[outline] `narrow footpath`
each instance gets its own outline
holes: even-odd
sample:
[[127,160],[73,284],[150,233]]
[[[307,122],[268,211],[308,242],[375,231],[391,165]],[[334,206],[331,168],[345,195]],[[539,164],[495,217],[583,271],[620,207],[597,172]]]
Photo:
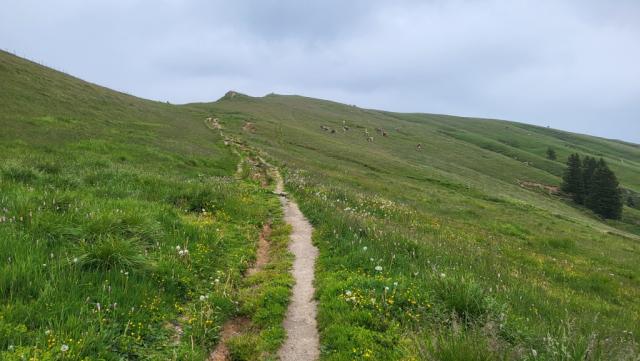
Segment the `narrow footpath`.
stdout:
[[287,198],[281,177],[278,173],[275,193],[279,195],[284,212],[284,221],[292,226],[291,240],[289,249],[295,258],[292,271],[295,282],[291,299],[284,322],[284,327],[287,333],[287,337],[279,353],[280,361],[313,361],[319,358],[319,338],[316,321],[317,305],[314,299],[315,288],[313,284],[314,280],[315,261],[318,255],[318,250],[312,243],[312,234],[313,228],[309,222],[304,216],[295,202]]

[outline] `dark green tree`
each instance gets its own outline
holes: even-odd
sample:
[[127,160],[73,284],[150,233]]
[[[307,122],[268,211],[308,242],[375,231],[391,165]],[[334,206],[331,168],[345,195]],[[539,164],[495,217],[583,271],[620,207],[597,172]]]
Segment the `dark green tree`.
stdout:
[[583,162],[583,180],[584,194],[584,198],[587,198],[590,193],[591,184],[595,172],[598,166],[598,162],[595,158],[587,156]]
[[571,195],[573,199],[576,203],[583,203],[584,195],[584,181],[582,171],[582,163],[579,154],[571,154],[568,159],[567,164],[567,168],[563,177],[563,182],[561,186],[562,191]]
[[636,206],[635,200],[634,199],[632,195],[631,194],[628,198],[627,203],[628,206],[632,208],[635,208]]
[[597,214],[605,218],[614,219],[620,219],[622,214],[623,206],[622,193],[616,176],[603,159],[600,160],[591,180],[590,191],[586,201],[586,205]]
[[557,158],[557,156],[556,151],[552,148],[550,146],[547,150],[547,158],[551,160],[556,160]]

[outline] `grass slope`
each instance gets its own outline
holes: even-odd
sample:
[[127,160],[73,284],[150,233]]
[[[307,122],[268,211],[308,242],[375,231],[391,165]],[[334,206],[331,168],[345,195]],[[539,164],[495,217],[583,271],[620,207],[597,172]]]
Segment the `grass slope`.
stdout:
[[[205,127],[203,113],[186,108],[140,99],[90,84],[5,53],[0,53],[0,266],[0,360],[120,360],[124,359],[173,360],[203,360],[212,348],[224,321],[238,312],[237,302],[245,299],[243,273],[255,257],[256,243],[263,223],[280,218],[279,201],[255,182],[233,178],[239,157],[223,144],[221,136]],[[286,257],[273,282],[261,285],[255,299],[276,291],[285,305],[273,301],[274,313],[267,306],[260,315],[272,334],[261,337],[273,353],[283,336],[280,322],[287,303]]]
[[[288,188],[316,228],[314,239],[321,252],[317,268],[317,291],[323,360],[492,360],[496,359],[593,360],[637,359],[640,330],[639,210],[626,208],[623,221],[603,221],[562,198],[533,187],[522,188],[522,181],[557,187],[567,154],[575,152],[606,158],[628,190],[640,192],[640,149],[637,145],[509,122],[423,114],[390,113],[297,96],[270,95],[259,99],[232,92],[215,103],[177,106],[139,99],[84,82],[4,53],[0,53],[0,260],[0,359],[202,359],[217,339],[220,325],[231,315],[245,316],[257,326],[229,343],[236,358],[249,360],[271,358],[284,336],[278,322],[286,308],[289,257],[283,250],[286,231],[279,222],[278,200],[257,184],[245,167],[241,181],[232,176],[240,157],[223,145],[221,136],[204,126],[204,117],[217,116],[226,134],[239,137],[283,168]],[[276,231],[272,262],[262,273],[243,280],[242,275],[253,256],[260,225],[273,219]],[[557,149],[559,162],[544,158],[548,146]],[[332,127],[337,133],[325,132],[320,126]],[[389,136],[378,134],[375,128],[384,128]],[[367,143],[365,128],[375,140]]]
[[[560,197],[518,185],[522,180],[557,187],[567,154],[575,151],[607,159],[627,189],[640,190],[640,149],[636,145],[509,122],[423,114],[401,114],[377,111],[297,96],[270,95],[259,99],[231,92],[215,103],[189,105],[218,116],[227,132],[235,133],[269,154],[288,171],[287,184],[318,231],[314,237],[321,251],[317,280],[323,361],[360,359],[397,360],[427,359],[444,360],[541,359],[548,360],[637,359],[640,327],[639,211],[626,208],[623,222],[605,222]],[[548,146],[557,149],[559,161],[544,158]],[[389,136],[377,134],[375,128],[384,128]],[[320,129],[324,125],[336,130],[334,134]],[[375,138],[367,143],[365,129]],[[343,131],[343,121],[350,129]]]

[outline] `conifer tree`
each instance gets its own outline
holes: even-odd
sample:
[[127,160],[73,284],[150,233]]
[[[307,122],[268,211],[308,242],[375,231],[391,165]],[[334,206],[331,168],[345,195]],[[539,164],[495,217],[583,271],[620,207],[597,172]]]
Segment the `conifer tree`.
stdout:
[[547,150],[547,158],[551,160],[556,160],[557,158],[557,156],[556,151],[552,148],[550,146]]
[[603,159],[600,159],[591,181],[590,191],[586,201],[587,206],[596,213],[605,218],[616,219],[621,219],[623,206],[622,195],[617,178]]
[[627,205],[632,208],[635,208],[636,204],[634,199],[632,195],[631,194],[628,198]]
[[564,192],[570,194],[575,202],[582,203],[584,196],[584,183],[582,171],[582,163],[578,154],[571,154],[568,159],[567,163],[567,167],[563,178],[563,182],[561,187]]
[[597,160],[595,158],[587,156],[583,162],[583,178],[584,198],[586,199],[590,193],[591,183],[598,164]]

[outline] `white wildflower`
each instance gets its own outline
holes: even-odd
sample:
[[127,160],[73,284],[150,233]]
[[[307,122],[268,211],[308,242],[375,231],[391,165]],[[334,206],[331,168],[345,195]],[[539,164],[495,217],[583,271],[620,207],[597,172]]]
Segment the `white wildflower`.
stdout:
[[200,301],[205,301],[206,297],[203,295],[202,295],[199,297]]
[[443,278],[447,277],[446,276],[446,274],[444,273],[440,273],[440,277]]
[[352,291],[348,290],[345,292],[346,296],[350,296],[348,297],[352,296]]
[[60,348],[60,351],[63,352],[67,352],[69,350],[69,346],[67,344],[63,344]]
[[375,267],[375,270],[379,272],[383,270],[383,267],[378,265],[378,266]]

